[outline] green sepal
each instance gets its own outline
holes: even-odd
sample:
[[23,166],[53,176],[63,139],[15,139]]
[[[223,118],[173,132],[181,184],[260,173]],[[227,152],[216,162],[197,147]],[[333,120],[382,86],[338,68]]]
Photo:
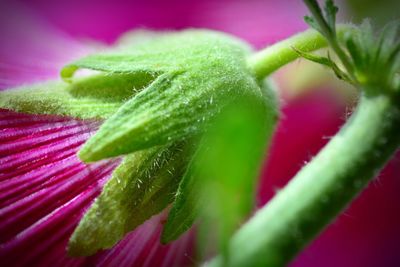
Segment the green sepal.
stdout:
[[66,67],[63,72],[63,78],[70,79],[77,68],[86,68],[104,71],[110,75],[117,73],[147,73],[156,77],[152,84],[122,106],[115,116],[106,121],[97,134],[90,139],[79,154],[82,160],[90,162],[129,153],[157,145],[163,145],[201,132],[208,120],[220,110],[223,106],[236,98],[248,95],[261,96],[260,88],[256,79],[246,65],[246,59],[249,49],[246,45],[232,37],[217,32],[198,30],[190,30],[174,33],[165,34],[148,41],[143,45],[137,45],[132,49],[120,49],[113,54],[95,55],[79,60]]
[[191,162],[179,186],[173,206],[169,214],[161,236],[162,243],[167,243],[173,241],[190,228],[198,216],[203,218],[202,223],[204,220],[213,221],[214,225],[218,227],[218,239],[222,248],[224,247],[228,238],[240,223],[249,213],[253,207],[254,187],[261,161],[277,120],[277,103],[273,101],[274,97],[270,86],[263,86],[264,91],[263,100],[251,98],[241,98],[230,104],[216,117],[212,120],[212,124],[204,136],[197,152]]
[[[116,156],[149,147],[166,143],[167,140],[156,139],[153,137],[159,135],[165,126],[161,120],[169,107],[159,101],[165,97],[164,94],[167,94],[173,80],[179,73],[168,73],[160,76],[145,90],[140,93],[134,98],[126,102],[115,114],[102,124],[97,133],[86,142],[79,152],[80,159],[86,162],[96,161],[108,157]],[[149,146],[149,140],[152,141]]]
[[170,64],[165,60],[165,56],[153,54],[151,49],[146,49],[149,42],[150,44],[167,33],[140,29],[126,32],[117,40],[116,44],[100,53],[89,55],[79,59],[63,67],[60,72],[60,75],[63,80],[68,82],[72,82],[77,78],[73,78],[74,74],[80,69],[87,69],[101,71],[114,75],[120,73],[126,73],[130,74],[135,73],[145,73],[152,76],[153,79],[163,72],[173,70],[167,66]]
[[91,55],[78,60],[71,64],[65,66],[61,71],[61,77],[68,82],[73,82],[72,78],[76,71],[80,69],[90,69],[99,71],[110,72],[114,74],[123,73],[146,73],[151,74],[155,77],[167,71],[173,70],[173,68],[166,62],[155,60],[150,60],[148,54],[135,55],[120,53],[122,54],[105,54]]
[[194,176],[193,172],[194,164],[195,164],[193,160],[189,165],[189,166],[180,183],[174,200],[173,205],[168,215],[168,217],[163,229],[161,237],[161,243],[167,244],[177,239],[184,233],[191,228],[197,217],[199,213],[201,202],[200,204],[199,197],[200,199],[199,183]]
[[18,112],[34,114],[45,114],[66,116],[83,119],[107,119],[111,114],[115,113],[122,104],[151,82],[153,78],[146,74],[122,74],[114,75],[96,74],[91,76],[76,79],[73,84],[68,84],[62,81],[51,81],[39,83],[33,85],[14,88],[0,92],[0,107]]
[[320,27],[313,17],[308,16],[304,16],[304,20],[310,27],[311,28],[316,30],[321,33],[322,29],[321,31]]
[[140,151],[126,157],[106,184],[102,192],[82,218],[69,241],[68,252],[70,256],[90,256],[99,250],[110,248],[120,240],[129,232],[133,230],[152,216],[160,212],[170,203],[174,200],[174,196],[187,164],[190,148],[189,144],[182,143],[166,147],[156,147],[146,150]]

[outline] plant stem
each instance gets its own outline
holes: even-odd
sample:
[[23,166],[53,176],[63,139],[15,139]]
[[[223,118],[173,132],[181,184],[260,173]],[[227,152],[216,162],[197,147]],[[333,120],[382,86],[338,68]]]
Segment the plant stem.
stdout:
[[[229,245],[230,255],[230,266],[284,266],[332,221],[368,183],[374,178],[400,145],[400,109],[397,99],[388,95],[370,96],[363,95],[356,110],[350,119],[340,131],[311,162],[302,169],[266,206],[262,208],[233,236]],[[206,266],[222,266],[222,257],[217,257]]]
[[[314,30],[307,30],[285,40],[265,48],[249,57],[248,62],[249,67],[253,70],[256,76],[261,79],[269,75],[281,67],[291,62],[299,57],[299,54],[292,48],[294,47],[303,52],[311,52],[328,46],[328,44],[325,38],[321,34]],[[351,30],[351,26],[347,25],[339,25],[337,32],[338,36],[342,36],[347,31]]]

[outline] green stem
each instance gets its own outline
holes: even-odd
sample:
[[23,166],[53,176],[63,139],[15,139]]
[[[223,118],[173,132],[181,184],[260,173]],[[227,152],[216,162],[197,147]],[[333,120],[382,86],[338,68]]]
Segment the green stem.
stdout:
[[[377,174],[398,148],[400,144],[400,107],[394,98],[386,95],[378,96],[362,96],[357,109],[350,119],[340,131],[311,162],[307,165],[264,207],[257,212],[232,238],[229,247],[231,257],[230,262],[232,266],[284,266],[315,237],[324,229]],[[217,257],[206,266],[222,266],[221,258]]]
[[[328,44],[325,38],[321,34],[314,30],[307,30],[285,40],[270,46],[252,55],[248,60],[248,64],[258,78],[261,79],[269,75],[281,67],[291,62],[299,57],[299,54],[292,48],[294,47],[303,52],[311,52],[328,46]],[[345,25],[340,25],[337,30],[337,35],[342,36],[347,31],[351,30],[351,26]]]

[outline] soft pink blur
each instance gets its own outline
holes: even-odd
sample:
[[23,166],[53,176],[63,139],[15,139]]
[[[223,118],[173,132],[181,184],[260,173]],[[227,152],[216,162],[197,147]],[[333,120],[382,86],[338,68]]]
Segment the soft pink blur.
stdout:
[[304,14],[305,9],[301,2],[297,0],[274,1],[266,0],[251,0],[215,1],[211,0],[195,1],[169,0],[171,1],[157,0],[126,1],[86,0],[55,1],[47,0],[22,0],[39,14],[47,19],[56,26],[75,37],[93,38],[102,41],[111,42],[122,33],[133,28],[142,27],[158,29],[180,29],[190,27],[199,27],[220,30],[236,35],[250,41],[259,48],[267,42],[274,42],[305,28],[306,26],[297,14]]
[[[77,1],[26,0],[18,3],[3,3],[1,22],[2,43],[0,47],[0,85],[4,88],[27,82],[55,77],[59,68],[65,62],[88,52],[91,48],[83,43],[90,38],[110,43],[122,33],[132,28],[142,27],[158,29],[177,29],[189,27],[200,27],[216,29],[231,33],[248,41],[258,48],[284,38],[307,27],[302,21],[302,16],[307,12],[299,0],[275,1],[262,0],[188,1],[164,1],[160,0],[140,1]],[[292,265],[296,267],[307,266],[342,266],[347,267],[400,266],[399,244],[400,236],[400,196],[397,192],[400,188],[400,166],[399,159],[395,159],[383,172],[337,221],[330,226]],[[275,190],[282,187],[329,139],[339,128],[345,118],[345,106],[334,98],[327,87],[296,99],[288,100],[283,105],[283,115],[273,143],[269,159],[264,168],[260,186],[259,199],[260,204],[267,202],[274,194]]]

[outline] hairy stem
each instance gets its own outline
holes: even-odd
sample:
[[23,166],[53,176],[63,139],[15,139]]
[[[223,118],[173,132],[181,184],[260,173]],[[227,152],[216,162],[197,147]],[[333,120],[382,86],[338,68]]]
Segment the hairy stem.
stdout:
[[[350,119],[340,131],[311,162],[307,165],[264,207],[257,212],[232,238],[229,247],[231,257],[229,266],[284,266],[315,237],[325,228],[376,175],[400,145],[400,108],[393,97],[385,95],[378,96],[362,96],[357,109]],[[222,259],[218,256],[206,266],[222,266]]]
[[[307,30],[285,40],[265,48],[249,57],[248,62],[249,67],[253,70],[256,76],[261,79],[269,75],[283,66],[291,62],[299,57],[299,55],[292,47],[304,52],[311,52],[328,46],[328,44],[325,38],[318,32],[314,30]],[[337,33],[340,38],[347,31],[351,30],[351,26],[347,25],[338,25]]]

